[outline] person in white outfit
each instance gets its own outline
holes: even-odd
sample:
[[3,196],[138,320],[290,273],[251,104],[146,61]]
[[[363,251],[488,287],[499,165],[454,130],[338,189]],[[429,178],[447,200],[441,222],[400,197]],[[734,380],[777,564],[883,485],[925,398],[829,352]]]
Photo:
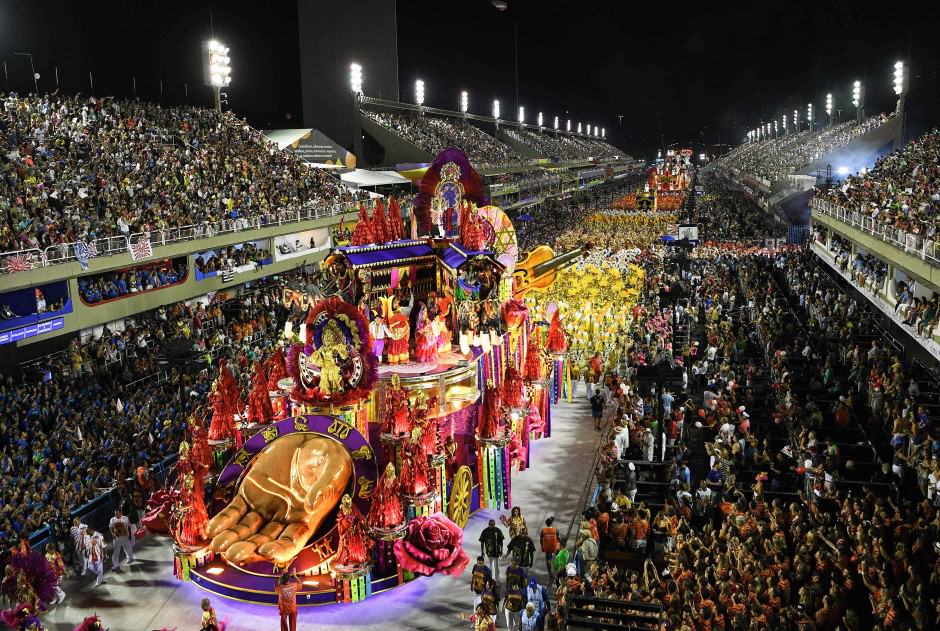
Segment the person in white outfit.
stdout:
[[120,567],[120,553],[123,548],[126,560],[129,564],[134,562],[133,547],[133,539],[129,519],[117,508],[114,515],[109,522],[109,526],[113,539],[114,548],[112,554],[112,570],[115,571]]
[[79,570],[81,575],[85,575],[86,565],[85,538],[87,525],[81,524],[80,519],[75,517],[70,531],[73,541],[74,559],[75,567]]
[[86,568],[96,575],[95,587],[99,586],[105,582],[103,575],[104,542],[103,535],[91,528],[88,528],[85,537],[85,548],[87,553],[86,562]]

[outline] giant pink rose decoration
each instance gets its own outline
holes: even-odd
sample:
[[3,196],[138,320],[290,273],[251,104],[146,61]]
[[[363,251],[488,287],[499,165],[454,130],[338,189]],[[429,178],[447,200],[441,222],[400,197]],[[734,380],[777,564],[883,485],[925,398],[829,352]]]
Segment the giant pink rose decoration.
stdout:
[[403,569],[413,573],[428,576],[441,573],[457,577],[471,560],[462,548],[463,530],[441,512],[427,516],[418,516],[409,522],[407,536],[394,542],[394,552],[399,564]]

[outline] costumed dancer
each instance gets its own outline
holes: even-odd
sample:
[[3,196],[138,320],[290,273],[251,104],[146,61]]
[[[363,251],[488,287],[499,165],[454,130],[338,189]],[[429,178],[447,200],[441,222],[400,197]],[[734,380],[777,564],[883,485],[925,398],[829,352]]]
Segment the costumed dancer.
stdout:
[[423,304],[420,305],[416,323],[415,340],[415,354],[417,362],[431,362],[436,358],[438,351],[437,333],[434,320],[429,317],[427,307]]
[[396,198],[392,197],[389,202],[388,213],[389,241],[398,241],[404,239],[404,229],[403,225],[400,205]]
[[103,575],[104,542],[103,535],[91,528],[88,528],[85,535],[85,547],[87,552],[86,563],[86,568],[97,576],[94,587],[98,587],[105,582]]
[[437,454],[439,450],[439,441],[437,423],[436,419],[431,418],[431,409],[437,407],[437,397],[428,398],[424,391],[419,391],[416,395],[414,407],[412,413],[412,427],[420,428],[421,434],[419,445],[422,453],[427,457]]
[[499,410],[501,401],[501,397],[499,389],[495,387],[488,387],[484,396],[484,403],[480,410],[480,416],[478,432],[480,438],[487,439],[496,439],[502,436],[502,430],[499,420]]
[[190,453],[191,460],[194,470],[198,469],[199,473],[198,477],[203,479],[211,467],[213,462],[211,453],[205,428],[201,421],[194,415],[192,418],[192,445]]
[[254,371],[252,378],[252,389],[249,395],[248,408],[248,418],[249,422],[263,424],[270,422],[274,416],[268,386],[268,381],[264,374],[261,362],[256,360],[253,367]]
[[268,376],[268,391],[274,391],[279,390],[278,382],[288,376],[287,372],[286,361],[280,347],[279,346],[265,362],[264,367],[265,371]]
[[339,534],[339,541],[334,564],[340,566],[359,566],[368,562],[373,544],[372,540],[365,530],[363,517],[352,503],[350,494],[345,494],[341,501],[341,506],[337,516],[337,523]]
[[360,202],[360,207],[356,225],[353,231],[351,240],[351,244],[355,246],[367,245],[375,242],[375,236],[372,227],[372,221],[369,216],[368,212],[364,203]]
[[291,567],[290,571],[285,571],[278,579],[275,587],[278,597],[278,608],[280,619],[280,627],[281,631],[296,631],[297,621],[297,595],[303,584],[297,575],[295,567]]
[[424,454],[420,443],[422,433],[420,428],[416,427],[412,430],[411,438],[406,447],[406,452],[402,459],[401,474],[401,485],[403,493],[410,496],[420,496],[426,494],[430,489],[430,466],[427,458]]
[[388,319],[389,340],[387,346],[387,363],[392,364],[403,364],[409,362],[409,348],[410,328],[409,319],[398,299],[394,298],[391,303],[391,310],[393,314]]
[[450,318],[450,311],[453,300],[452,296],[446,296],[436,299],[438,311],[434,318],[437,335],[438,351],[440,353],[451,352],[452,340],[453,335],[447,323]]
[[61,589],[62,579],[68,577],[68,572],[61,554],[56,548],[54,543],[47,543],[45,549],[45,558],[52,568],[57,578],[57,582],[55,588],[55,598],[48,604],[57,604],[62,602],[66,598],[66,593]]
[[567,343],[563,329],[561,325],[559,312],[557,309],[552,317],[549,327],[546,346],[549,353],[564,353],[567,349]]
[[387,243],[389,239],[388,230],[383,202],[381,198],[376,198],[375,205],[373,211],[372,224],[374,243],[381,245]]
[[375,488],[367,520],[368,525],[372,528],[386,530],[390,530],[401,527],[405,520],[400,494],[401,490],[401,484],[396,474],[394,464],[389,462]]
[[111,561],[112,567],[112,571],[118,571],[120,564],[120,555],[122,549],[128,564],[134,563],[133,544],[133,533],[132,533],[129,519],[117,508],[109,522],[109,526],[113,539],[113,549]]
[[477,333],[479,321],[478,307],[475,300],[465,300],[460,303],[458,308],[459,344],[461,353],[465,355],[469,354],[471,350],[470,346],[479,346],[480,342]]
[[227,394],[223,390],[217,378],[213,385],[213,389],[210,393],[209,398],[212,403],[212,418],[208,433],[208,439],[213,440],[226,440],[234,437],[236,432],[234,420],[234,412],[229,403]]
[[208,517],[203,496],[195,491],[195,483],[191,474],[186,474],[180,489],[179,510],[181,515],[177,528],[177,537],[180,542],[190,546],[198,546],[206,541],[208,526]]
[[386,322],[382,314],[376,311],[372,311],[372,319],[369,325],[369,330],[372,341],[372,349],[378,360],[381,363],[383,356],[386,339],[390,333]]
[[219,375],[218,380],[220,385],[220,389],[227,395],[230,408],[234,413],[240,415],[244,412],[245,404],[237,381],[226,359],[223,358],[219,360]]
[[197,470],[201,468],[193,459],[189,445],[184,439],[181,443],[178,451],[177,472],[177,488],[182,488],[186,476],[191,475],[194,477],[195,485],[201,494],[204,489],[204,481],[202,475],[197,475]]
[[73,524],[70,528],[70,532],[73,542],[74,564],[78,569],[81,575],[85,574],[87,563],[87,554],[85,546],[85,537],[87,529],[87,525],[81,523],[80,518],[76,517],[73,520]]
[[410,422],[408,390],[402,387],[397,373],[392,374],[390,386],[385,389],[385,410],[383,420],[383,432],[396,436],[403,436],[409,434],[411,426]]

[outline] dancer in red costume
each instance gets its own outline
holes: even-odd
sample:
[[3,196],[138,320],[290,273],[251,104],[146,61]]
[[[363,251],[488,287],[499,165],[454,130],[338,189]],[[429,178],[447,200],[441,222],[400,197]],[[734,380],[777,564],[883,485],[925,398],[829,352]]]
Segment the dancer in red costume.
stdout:
[[254,366],[254,373],[252,379],[252,389],[249,395],[248,410],[248,421],[254,423],[268,423],[274,418],[274,414],[268,388],[268,381],[263,371],[262,365],[260,361],[255,361]]
[[372,221],[364,204],[360,202],[360,208],[355,228],[352,235],[351,244],[355,246],[366,245],[371,244],[375,242],[375,236],[372,227]]
[[203,495],[195,491],[195,483],[192,475],[188,474],[184,479],[180,492],[180,501],[179,508],[181,516],[177,528],[177,538],[181,543],[191,546],[197,546],[203,544],[206,540],[208,524],[208,517]]
[[422,304],[417,317],[415,336],[415,357],[418,362],[429,362],[434,361],[438,353],[438,338],[434,320],[429,317],[427,307]]
[[486,244],[486,234],[483,227],[481,218],[476,208],[467,203],[463,208],[460,235],[460,241],[465,248],[470,251],[479,251],[483,250]]
[[226,394],[229,405],[233,413],[238,414],[242,414],[245,408],[245,404],[238,384],[225,358],[219,360],[219,379],[220,389]]
[[400,203],[393,197],[389,201],[388,216],[388,222],[389,232],[388,236],[390,241],[404,240],[404,229],[402,221],[401,210]]
[[400,495],[401,491],[401,483],[396,474],[394,466],[390,461],[377,484],[373,494],[367,522],[370,527],[383,530],[393,530],[403,525],[405,521],[403,508]]
[[419,391],[416,396],[411,426],[420,429],[421,433],[419,445],[421,451],[426,458],[437,454],[439,450],[437,423],[436,419],[431,418],[431,410],[437,408],[437,398],[433,396],[429,399],[423,392]]
[[523,373],[526,380],[533,381],[538,381],[542,379],[544,367],[543,362],[541,342],[537,330],[530,335],[527,350]]
[[390,240],[388,227],[385,214],[384,204],[379,197],[375,203],[372,220],[372,226],[374,239],[376,244],[385,244]]
[[185,440],[180,443],[178,452],[177,473],[177,487],[181,489],[185,483],[185,479],[189,476],[193,477],[195,490],[199,495],[204,495],[204,481],[202,475],[196,475],[196,469],[202,467],[193,460],[190,446]]
[[278,382],[288,376],[285,358],[281,349],[278,347],[266,361],[264,367],[268,377],[268,391],[276,391],[279,389]]
[[397,374],[392,374],[391,384],[385,391],[385,411],[383,421],[383,432],[396,436],[403,436],[409,434],[411,427],[409,409],[409,399],[408,390],[400,386],[400,382]]
[[547,350],[551,353],[564,353],[567,349],[567,343],[564,332],[561,326],[559,311],[556,310],[552,317],[549,328],[547,339]]
[[405,454],[402,459],[401,478],[401,486],[404,494],[412,496],[420,496],[425,494],[431,489],[430,478],[430,467],[428,459],[424,454],[421,444],[421,428],[415,428],[412,432],[412,436],[405,449]]
[[369,562],[373,541],[366,531],[363,517],[352,503],[350,495],[346,494],[341,501],[341,506],[337,516],[337,523],[339,534],[339,541],[334,564],[340,566],[357,566]]
[[205,428],[201,417],[194,414],[191,418],[191,435],[192,439],[191,460],[194,464],[202,468],[202,476],[204,477],[211,467],[213,462]]
[[389,340],[387,346],[387,360],[389,364],[401,364],[408,363],[409,359],[409,349],[410,327],[408,316],[402,313],[400,305],[396,298],[393,308],[395,313],[388,318]]
[[233,416],[234,412],[230,407],[228,398],[226,394],[220,386],[217,379],[213,386],[213,389],[209,396],[213,409],[212,418],[207,437],[211,440],[226,440],[234,437],[236,429]]
[[501,401],[501,397],[499,389],[495,387],[488,387],[485,394],[483,406],[480,409],[480,417],[478,433],[481,438],[488,439],[496,439],[502,436],[502,431],[499,420],[499,409]]

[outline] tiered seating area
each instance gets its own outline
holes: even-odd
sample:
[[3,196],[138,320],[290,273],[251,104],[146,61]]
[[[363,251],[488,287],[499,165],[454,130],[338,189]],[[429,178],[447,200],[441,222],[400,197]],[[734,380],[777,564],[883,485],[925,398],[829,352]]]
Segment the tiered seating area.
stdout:
[[424,150],[434,155],[449,147],[456,147],[462,150],[476,167],[498,166],[522,163],[524,160],[506,145],[473,125],[427,115],[421,116],[411,112],[382,112],[363,109],[363,114]]
[[860,123],[852,121],[824,128],[814,132],[804,131],[787,135],[780,134],[777,138],[742,144],[721,158],[720,163],[744,173],[774,182],[792,173],[813,161],[847,144],[856,138],[878,127],[888,120],[887,116],[882,114],[868,119]]
[[843,186],[832,188],[820,194],[820,199],[871,220],[880,226],[891,228],[901,233],[917,235],[921,239],[935,240],[940,214],[940,196],[935,185],[940,174],[937,167],[940,162],[940,130],[933,129],[893,153],[878,160],[872,170],[848,177]]
[[229,112],[221,114],[209,109],[173,107],[117,99],[54,95],[24,97],[12,94],[3,96],[2,125],[0,129],[0,168],[4,175],[0,184],[0,253],[96,239],[226,220],[245,223],[260,218],[274,222],[301,208],[352,202],[356,197],[327,171],[307,168],[291,154],[271,148],[257,131]]

